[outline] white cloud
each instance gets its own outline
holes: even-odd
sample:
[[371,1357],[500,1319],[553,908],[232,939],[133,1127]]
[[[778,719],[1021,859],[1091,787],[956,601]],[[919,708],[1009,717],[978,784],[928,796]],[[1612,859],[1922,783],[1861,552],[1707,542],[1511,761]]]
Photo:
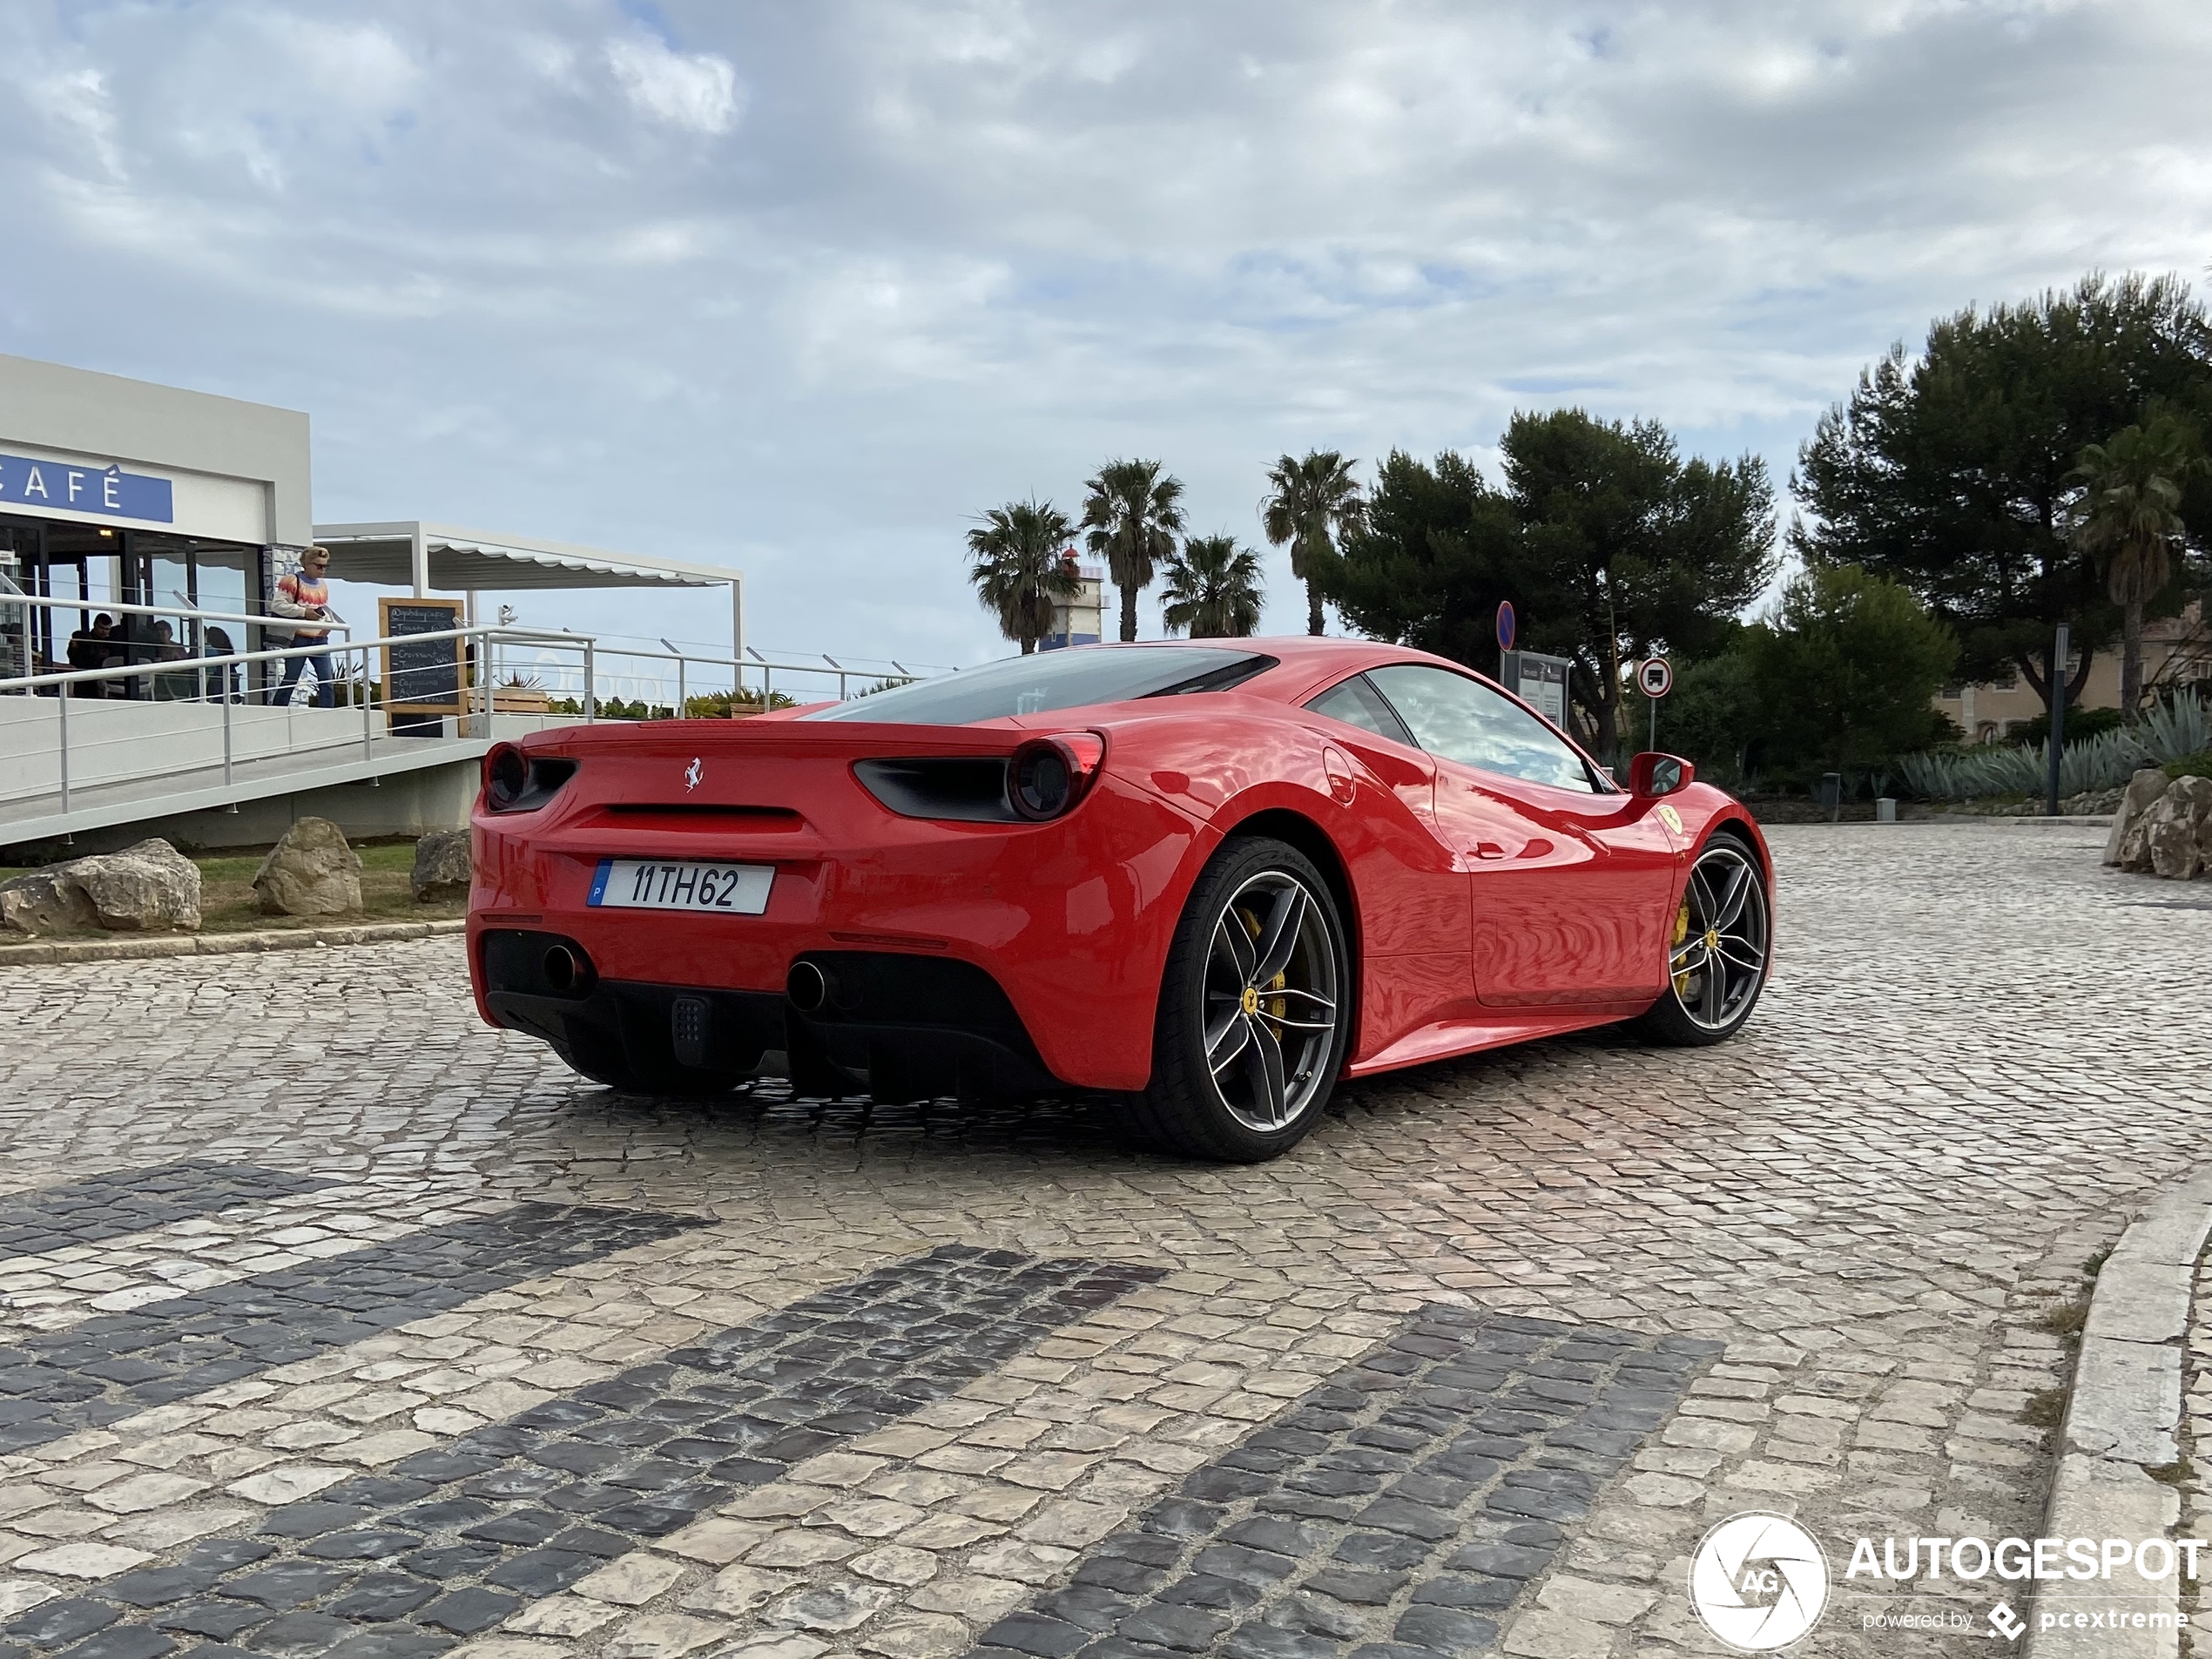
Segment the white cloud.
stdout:
[[711,53],[682,54],[651,38],[627,35],[607,42],[606,61],[633,106],[644,114],[671,125],[711,136],[725,133],[733,126],[739,112],[739,96],[734,68],[728,59]]
[[[1251,536],[1263,466],[1285,448],[1488,450],[1513,409],[1569,402],[1672,422],[1694,450],[1765,455],[1780,481],[1817,415],[1873,354],[1962,304],[2019,297],[2095,266],[2202,272],[2212,253],[2212,10],[2197,0],[825,0],[785,7],[659,0],[674,51],[617,0],[360,0],[338,24],[314,0],[208,0],[190,8],[93,0],[70,10],[0,6],[0,143],[12,160],[4,348],[311,409],[325,518],[428,516],[746,564],[761,644],[960,661],[998,648],[961,578],[960,534],[981,507],[1034,490],[1063,502],[1107,455],[1159,455],[1185,478],[1197,521]],[[591,627],[668,599],[531,600],[530,617]],[[1299,626],[1303,610],[1276,557],[1274,625]],[[743,145],[670,141],[736,129]]]

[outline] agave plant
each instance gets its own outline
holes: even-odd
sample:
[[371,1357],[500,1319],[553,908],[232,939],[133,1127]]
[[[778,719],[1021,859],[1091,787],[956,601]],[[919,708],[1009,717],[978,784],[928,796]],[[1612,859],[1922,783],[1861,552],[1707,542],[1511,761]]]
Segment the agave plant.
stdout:
[[2163,763],[2191,757],[2212,749],[2212,711],[2197,693],[2187,691],[2153,705],[2144,713],[2135,734],[2153,759]]
[[[2060,792],[2072,796],[2119,787],[2140,767],[2183,759],[2212,748],[2212,715],[2195,692],[2183,692],[2149,709],[2139,724],[2067,744],[2060,758]],[[1963,751],[1932,752],[1899,757],[1895,764],[1899,778],[1916,797],[1934,800],[2029,797],[2041,793],[2047,786],[2050,747],[2047,744],[1997,745]]]

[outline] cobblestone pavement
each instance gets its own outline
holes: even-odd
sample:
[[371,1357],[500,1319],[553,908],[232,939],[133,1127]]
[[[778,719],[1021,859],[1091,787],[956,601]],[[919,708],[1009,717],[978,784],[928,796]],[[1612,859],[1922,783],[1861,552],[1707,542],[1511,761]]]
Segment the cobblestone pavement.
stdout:
[[2068,1352],[2044,1321],[2138,1200],[2201,1159],[2212,905],[2193,890],[2100,870],[2101,831],[1905,826],[1779,830],[1781,973],[1746,1035],[1716,1050],[1658,1052],[1606,1033],[1361,1082],[1294,1156],[1258,1170],[1185,1165],[1126,1150],[1102,1103],[1005,1112],[792,1103],[775,1090],[710,1105],[620,1100],[473,1018],[457,941],[1,970],[0,1657],[381,1659],[844,1659],[845,1656],[1560,1656],[1716,1653],[1683,1594],[1688,1552],[1713,1520],[1750,1507],[1794,1514],[1825,1542],[1836,1593],[1805,1652],[1951,1652],[1970,1639],[1869,1624],[1894,1613],[1959,1610],[1978,1631],[2000,1587],[1844,1579],[1854,1537],[2033,1534],[2047,1474],[2030,1396],[2064,1383]]

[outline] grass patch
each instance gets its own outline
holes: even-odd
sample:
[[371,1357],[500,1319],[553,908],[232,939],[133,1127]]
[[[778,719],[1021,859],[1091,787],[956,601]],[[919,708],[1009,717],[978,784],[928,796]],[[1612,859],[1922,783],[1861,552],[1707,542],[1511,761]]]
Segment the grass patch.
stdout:
[[[336,917],[295,917],[262,914],[251,883],[267,849],[193,857],[201,874],[202,933],[209,934],[314,928],[350,922],[441,920],[462,917],[466,912],[465,897],[421,904],[413,896],[410,881],[415,848],[413,840],[385,838],[354,845],[361,861],[362,908]],[[129,937],[94,927],[39,935],[43,939]],[[17,868],[0,868],[0,880],[29,872]]]
[[2195,1473],[2191,1460],[2185,1456],[2173,1463],[2161,1466],[2144,1466],[2145,1473],[2156,1481],[2171,1486],[2181,1487],[2193,1480]]
[[2069,1395],[2067,1389],[2054,1388],[2032,1393],[2020,1413],[2020,1420],[2027,1426],[2046,1430],[2056,1429],[2063,1423]]
[[2085,1259],[2082,1269],[2083,1278],[2094,1281],[2113,1251],[2113,1247],[2109,1246],[2098,1251]]
[[2070,1299],[2047,1309],[2033,1321],[2034,1328],[2060,1336],[2069,1340],[2076,1340],[2085,1326],[2090,1306],[2090,1296],[2085,1291]]

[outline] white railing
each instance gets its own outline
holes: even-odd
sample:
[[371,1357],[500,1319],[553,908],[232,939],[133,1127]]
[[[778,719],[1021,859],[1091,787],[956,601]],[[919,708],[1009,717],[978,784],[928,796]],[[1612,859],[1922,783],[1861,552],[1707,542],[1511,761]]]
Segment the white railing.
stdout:
[[[663,650],[613,644],[605,636],[592,636],[597,671],[594,689],[602,701],[612,698],[668,711],[669,718],[686,710],[694,694],[767,707],[828,699],[841,700],[885,685],[904,684],[945,670],[887,660],[874,664],[823,656],[812,658],[770,657],[749,647],[743,662],[709,649],[685,649],[663,639]],[[492,671],[502,692],[540,689],[549,695],[581,699],[581,682],[577,661],[542,647],[534,652],[502,651]],[[555,637],[562,642],[581,641],[588,637],[564,631]]]
[[[209,655],[185,653],[83,670],[59,670],[0,678],[0,697],[53,698],[55,746],[30,748],[17,734],[37,723],[31,703],[0,704],[0,754],[10,757],[11,786],[0,786],[0,804],[57,795],[63,813],[84,788],[217,770],[229,788],[241,763],[357,747],[364,762],[376,762],[379,715],[407,717],[408,697],[393,710],[389,688],[376,678],[374,652],[456,641],[461,685],[451,708],[456,739],[489,737],[495,715],[524,712],[597,722],[605,697],[674,687],[673,703],[643,695],[649,718],[685,711],[694,676],[729,685],[740,708],[774,706],[778,674],[788,684],[834,682],[841,700],[859,680],[864,688],[916,678],[896,663],[890,676],[824,657],[819,664],[749,654],[750,662],[710,652],[604,647],[595,636],[493,624],[393,637],[321,639],[315,643]],[[327,686],[316,669],[315,708],[299,714],[292,706],[308,693],[304,675],[289,689],[273,685],[287,664],[320,657],[344,667]],[[104,604],[102,610],[253,625],[278,631],[293,619]],[[110,732],[110,688],[119,685],[138,709],[172,709],[174,716]],[[543,709],[499,678],[525,662],[545,695]],[[645,671],[609,670],[608,659],[651,663]],[[7,595],[0,607],[57,602]],[[358,734],[340,729],[355,706],[361,711]],[[140,751],[136,760],[112,753],[128,745]],[[191,710],[219,710],[215,720]],[[32,764],[50,753],[53,765]]]

